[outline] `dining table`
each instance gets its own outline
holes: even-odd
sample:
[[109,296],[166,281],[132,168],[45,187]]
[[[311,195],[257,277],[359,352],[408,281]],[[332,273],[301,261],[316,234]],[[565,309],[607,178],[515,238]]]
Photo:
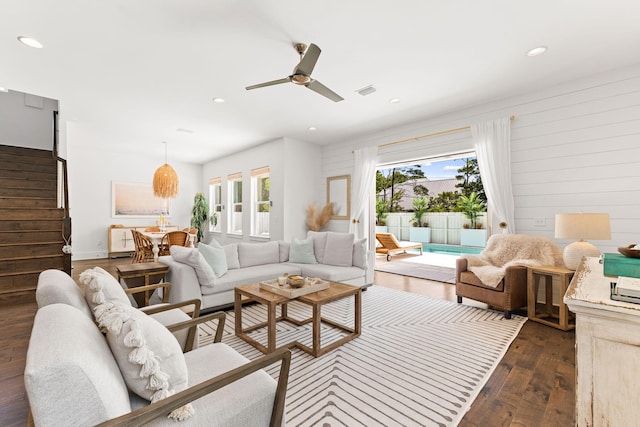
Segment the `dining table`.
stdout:
[[[159,251],[159,246],[162,241],[163,237],[168,233],[166,232],[145,231],[141,232],[144,236],[150,239],[153,244],[152,251],[154,255],[154,261],[158,261]],[[189,233],[189,247],[195,247],[195,242],[197,237],[197,233]]]

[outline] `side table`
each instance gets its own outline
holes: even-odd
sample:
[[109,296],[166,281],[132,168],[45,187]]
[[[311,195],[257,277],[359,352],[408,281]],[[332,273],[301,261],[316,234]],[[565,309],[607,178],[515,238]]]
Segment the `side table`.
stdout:
[[[575,324],[569,322],[569,310],[563,299],[575,271],[561,267],[547,266],[540,266],[538,267],[528,267],[527,283],[528,319],[565,331],[575,329]],[[540,278],[544,278],[545,292],[544,312],[538,312],[537,307],[537,300]],[[560,286],[558,314],[555,314],[553,308],[553,287],[554,277],[557,278]]]
[[[118,281],[124,280],[128,288],[152,285],[162,282],[164,282],[166,273],[169,271],[169,266],[159,262],[146,262],[144,263],[136,263],[119,265],[115,266],[118,274]],[[149,305],[149,299],[152,292],[147,291],[132,294],[139,308]],[[164,303],[168,301],[169,287],[164,289],[163,299]]]

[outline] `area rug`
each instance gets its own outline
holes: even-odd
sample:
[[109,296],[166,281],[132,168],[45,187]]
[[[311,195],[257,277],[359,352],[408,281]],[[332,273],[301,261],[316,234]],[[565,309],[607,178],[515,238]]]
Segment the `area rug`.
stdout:
[[[526,319],[515,315],[508,321],[501,313],[375,286],[363,292],[363,330],[361,336],[317,359],[294,348],[286,401],[286,426],[320,426],[325,427],[348,426],[453,426],[458,424],[519,332]],[[322,307],[323,317],[353,325],[353,299],[347,298]],[[223,341],[250,359],[260,357],[260,352],[234,335],[234,317],[231,311],[227,317]],[[277,328],[278,346],[296,339],[308,343],[312,340],[309,325],[297,328],[280,321]],[[245,326],[266,319],[265,306],[254,304],[243,308],[243,322]],[[289,304],[289,315],[300,318],[309,317],[308,307],[295,301]],[[214,328],[207,324],[201,326],[201,346],[213,340]],[[335,340],[341,335],[328,326],[322,332],[322,345]],[[266,331],[257,330],[254,337],[266,343]],[[277,378],[278,365],[267,371]]]
[[399,262],[392,261],[385,263],[377,263],[374,269],[378,271],[429,280],[448,283],[455,284],[455,269],[443,267],[430,266],[418,263],[412,263],[407,261]]

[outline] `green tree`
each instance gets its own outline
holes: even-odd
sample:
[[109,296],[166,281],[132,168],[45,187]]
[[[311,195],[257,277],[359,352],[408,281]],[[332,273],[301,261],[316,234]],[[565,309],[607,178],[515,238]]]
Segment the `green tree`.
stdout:
[[428,211],[431,212],[452,212],[456,210],[458,197],[461,195],[457,192],[448,192],[444,191],[429,200]]
[[466,158],[462,160],[466,163],[462,167],[458,169],[458,175],[456,175],[456,179],[461,182],[456,184],[456,188],[459,188],[462,195],[469,197],[474,191],[480,200],[486,203],[487,201],[479,170],[477,158]]
[[424,196],[414,198],[412,202],[414,215],[411,219],[413,222],[414,226],[420,227],[423,226],[422,219],[423,214],[428,211],[428,205],[427,198]]
[[192,209],[192,216],[190,222],[191,227],[198,229],[197,237],[197,241],[201,241],[204,234],[204,228],[208,218],[209,206],[207,200],[202,192],[197,192],[194,198],[194,203]]
[[[390,212],[395,212],[400,210],[400,202],[401,198],[404,193],[403,189],[396,189],[396,186],[408,181],[424,177],[424,173],[418,164],[414,166],[405,166],[386,169],[378,170],[376,174],[376,195],[382,193],[382,199],[388,203]],[[402,193],[399,197],[397,193]]]
[[461,195],[458,201],[458,207],[465,217],[470,220],[470,228],[475,229],[480,212],[484,212],[486,207],[485,202],[478,197],[477,193],[473,192],[469,196]]
[[414,184],[414,194],[418,196],[423,196],[428,197],[429,195],[429,189],[426,187],[420,184],[416,184],[415,186]]
[[387,217],[388,206],[386,202],[379,198],[376,198],[376,225],[385,225],[384,221]]

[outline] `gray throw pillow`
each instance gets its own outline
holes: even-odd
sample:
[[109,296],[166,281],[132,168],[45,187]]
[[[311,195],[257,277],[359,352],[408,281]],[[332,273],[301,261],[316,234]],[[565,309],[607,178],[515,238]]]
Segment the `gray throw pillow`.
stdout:
[[323,264],[329,265],[349,267],[352,266],[353,249],[354,235],[351,233],[346,233],[328,232],[325,246]]
[[189,265],[194,269],[200,286],[213,287],[216,281],[216,276],[212,268],[197,248],[189,248],[175,245],[170,247],[171,255],[175,261]]
[[317,264],[317,261],[314,255],[314,250],[313,239],[310,235],[307,239],[301,241],[294,237],[291,243],[290,247],[289,262],[295,263],[308,264]]
[[227,262],[224,249],[220,246],[219,247],[211,246],[205,244],[201,242],[198,245],[198,249],[204,258],[212,268],[216,277],[220,277],[224,275],[228,270]]

